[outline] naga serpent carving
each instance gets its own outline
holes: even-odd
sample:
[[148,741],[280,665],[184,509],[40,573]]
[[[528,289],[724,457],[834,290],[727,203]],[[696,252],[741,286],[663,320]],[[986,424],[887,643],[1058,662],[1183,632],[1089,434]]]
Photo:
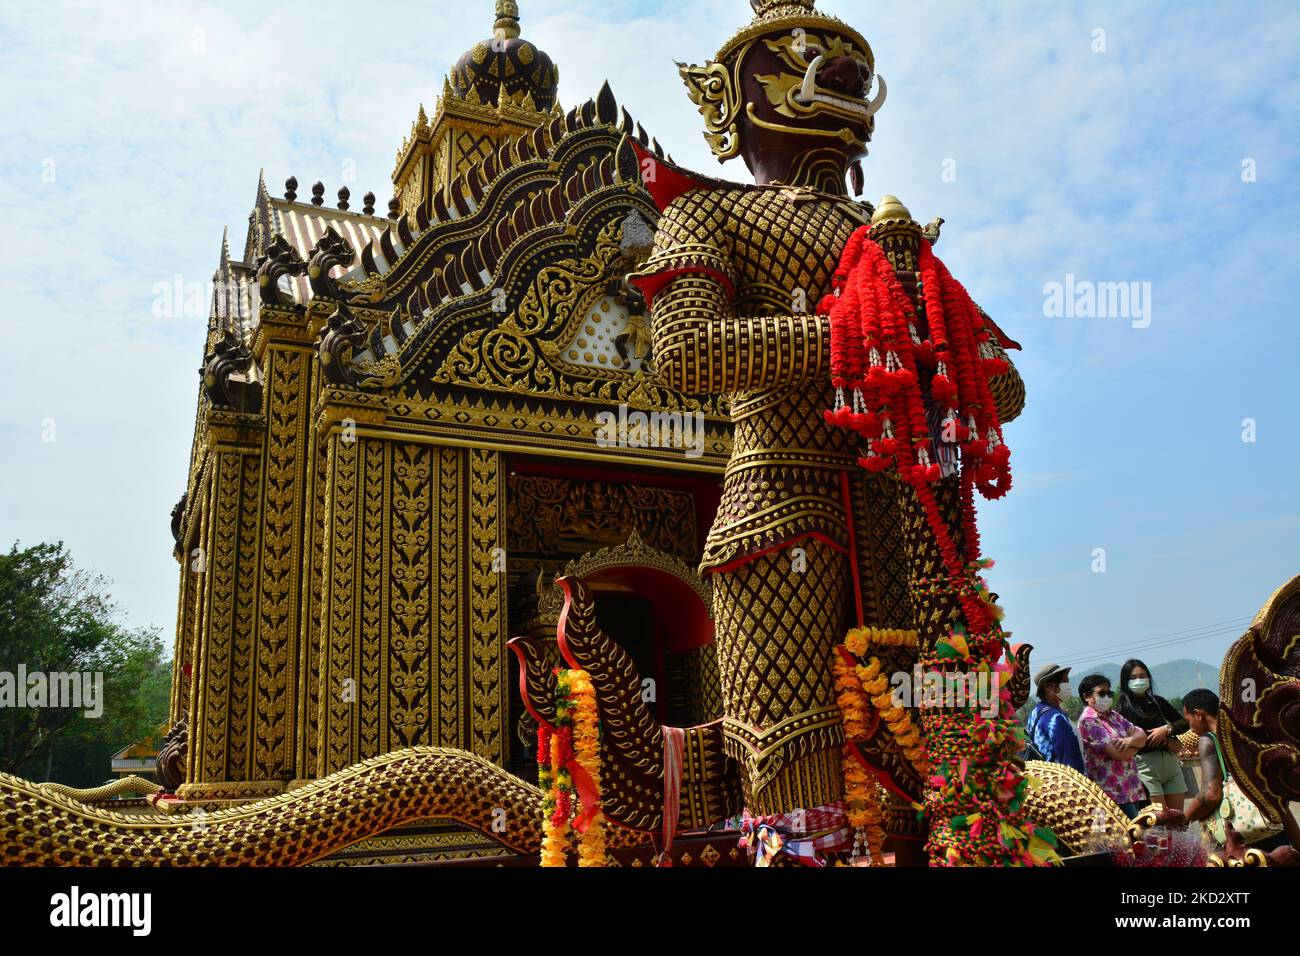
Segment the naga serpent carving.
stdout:
[[[596,621],[596,605],[590,586],[581,578],[566,576],[555,581],[565,598],[558,625],[558,650],[569,666],[587,671],[595,689],[602,733],[602,778],[607,782],[602,797],[602,814],[620,827],[651,832],[663,832],[665,735],[643,699],[641,679],[629,654],[601,630]],[[740,781],[735,764],[725,754],[721,721],[684,729],[679,817],[670,829],[680,831],[701,829],[735,815],[740,809]],[[519,659],[521,690],[525,706],[537,722],[555,724],[555,681],[550,669],[551,657],[541,640],[520,637],[507,644]]]
[[[293,866],[306,864],[401,824],[431,817],[452,819],[486,833],[515,853],[536,855],[540,846],[541,791],[481,757],[458,749],[423,747],[398,751],[363,762],[275,797],[216,812],[177,812],[169,816],[115,813],[80,801],[58,789],[0,773],[0,865],[127,866],[201,865],[214,866]],[[610,833],[610,846],[629,846],[644,839],[628,830]]]
[[1300,829],[1288,805],[1300,800],[1300,574],[1275,591],[1257,615],[1248,631],[1231,646],[1220,670],[1219,734],[1229,774],[1270,821],[1282,823],[1292,845],[1300,850]]
[[157,784],[134,775],[130,775],[112,781],[102,786],[94,788],[80,789],[61,784],[50,782],[38,784],[45,793],[59,795],[80,802],[90,804],[98,803],[118,796],[124,793],[133,792],[148,795],[161,792],[162,788]]

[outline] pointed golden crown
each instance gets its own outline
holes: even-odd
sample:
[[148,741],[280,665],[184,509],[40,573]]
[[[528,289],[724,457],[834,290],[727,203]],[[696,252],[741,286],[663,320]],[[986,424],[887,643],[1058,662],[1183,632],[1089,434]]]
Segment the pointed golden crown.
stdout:
[[751,40],[757,37],[784,31],[815,30],[830,31],[847,39],[860,48],[874,67],[874,58],[870,46],[860,33],[839,19],[818,11],[815,6],[816,0],[749,0],[756,15],[750,23],[744,26],[726,42],[715,57],[715,62],[725,63]]

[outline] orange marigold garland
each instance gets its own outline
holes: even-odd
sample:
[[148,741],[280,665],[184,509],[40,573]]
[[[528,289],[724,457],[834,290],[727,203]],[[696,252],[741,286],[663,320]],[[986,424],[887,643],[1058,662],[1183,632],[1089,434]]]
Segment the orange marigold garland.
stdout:
[[[601,784],[599,742],[599,721],[595,692],[588,674],[582,670],[568,671],[569,699],[572,706],[575,758],[590,782],[591,788],[598,800]],[[579,866],[602,867],[606,865],[606,857],[603,815],[598,801],[594,806],[583,809],[590,815],[581,833],[578,852]]]
[[[859,861],[865,859],[868,865],[879,865],[883,859],[884,830],[882,826],[884,797],[880,785],[873,774],[856,755],[853,741],[866,737],[870,704],[859,673],[844,655],[837,653],[832,657],[838,702],[844,719],[846,740],[841,754],[849,825],[854,829],[854,844],[850,865],[861,865]],[[861,642],[852,634],[847,642],[856,648]],[[880,662],[874,661],[878,671]]]
[[540,724],[538,734],[539,785],[543,791],[543,841],[540,865],[547,867],[565,867],[574,829],[578,832],[578,866],[606,866],[604,823],[600,808],[599,718],[594,689],[586,671],[556,668],[555,672],[557,703],[555,726]]
[[854,672],[867,699],[874,706],[907,759],[921,776],[929,771],[922,735],[908,709],[896,702],[887,676],[883,674],[883,663],[874,656],[862,664],[862,660],[872,646],[916,648],[919,634],[913,630],[860,627],[848,631],[843,647],[859,661]]

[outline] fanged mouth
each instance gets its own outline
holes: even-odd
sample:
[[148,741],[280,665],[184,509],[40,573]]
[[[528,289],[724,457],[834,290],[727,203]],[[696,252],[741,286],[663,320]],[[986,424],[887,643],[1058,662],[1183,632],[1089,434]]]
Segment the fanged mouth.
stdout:
[[802,105],[808,106],[817,103],[831,107],[836,110],[857,116],[865,120],[871,118],[884,104],[887,94],[887,86],[883,78],[879,74],[875,77],[879,90],[875,98],[870,101],[857,97],[819,91],[816,81],[816,74],[826,60],[825,55],[818,55],[809,64],[800,89],[794,95],[794,100]]
[[[812,96],[811,102],[824,104],[859,115],[864,119],[868,119],[874,114],[866,100],[839,95],[816,92]],[[799,98],[799,102],[808,103],[801,94]]]

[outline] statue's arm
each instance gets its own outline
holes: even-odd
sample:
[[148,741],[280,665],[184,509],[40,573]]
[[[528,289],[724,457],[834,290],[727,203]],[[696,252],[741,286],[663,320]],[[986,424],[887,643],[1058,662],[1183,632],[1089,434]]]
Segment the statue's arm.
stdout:
[[728,220],[708,194],[692,192],[670,203],[658,221],[653,254],[629,279],[644,293],[650,306],[655,365],[663,384],[690,395],[724,394],[791,385],[829,374],[830,330],[829,317],[803,314],[736,315],[735,293],[738,282],[735,258],[728,237]]
[[719,277],[704,272],[678,275],[662,288],[653,301],[652,322],[656,368],[666,385],[689,395],[722,394],[796,384],[828,373],[830,345],[830,319],[821,315],[782,315],[736,316],[731,306],[729,291]]

